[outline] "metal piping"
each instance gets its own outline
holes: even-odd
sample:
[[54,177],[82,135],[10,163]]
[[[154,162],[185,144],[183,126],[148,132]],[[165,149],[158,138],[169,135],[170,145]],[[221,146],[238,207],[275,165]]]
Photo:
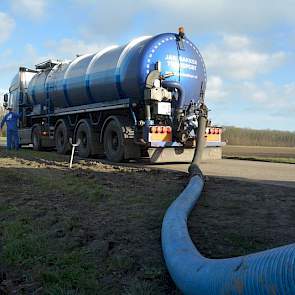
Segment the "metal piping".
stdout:
[[177,112],[182,111],[183,107],[185,94],[184,89],[180,84],[179,82],[173,81],[168,81],[164,80],[163,82],[162,80],[162,86],[170,91],[174,91],[176,88],[178,92],[178,99],[177,108]]
[[205,133],[207,122],[208,111],[206,105],[202,104],[199,109],[198,126],[197,130],[196,128],[195,130],[195,134],[197,134],[196,141],[196,145],[194,154],[193,159],[189,167],[188,171],[191,176],[195,175],[202,174],[200,169],[199,166],[203,152],[205,145]]

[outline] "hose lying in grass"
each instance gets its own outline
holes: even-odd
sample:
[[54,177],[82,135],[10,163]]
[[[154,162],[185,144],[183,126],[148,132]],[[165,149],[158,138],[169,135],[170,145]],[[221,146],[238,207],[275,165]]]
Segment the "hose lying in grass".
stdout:
[[165,215],[162,226],[162,245],[163,253],[168,270],[177,287],[185,294],[201,294],[199,295],[214,294],[270,294],[295,295],[295,243],[285,246],[244,256],[225,259],[209,259],[202,256],[194,245],[189,235],[187,224],[187,219],[190,212],[197,202],[201,194],[204,183],[202,175],[197,175],[192,177],[188,185],[176,200],[172,204],[168,209]]
[[204,133],[206,126],[206,111],[199,115],[197,135],[198,139],[194,157],[189,169],[191,180],[186,188],[168,209],[165,215],[162,226],[162,246],[164,258],[169,272],[177,287],[185,294],[198,294],[202,295],[227,294],[241,294],[245,295],[264,294],[268,294],[295,295],[295,244],[290,245],[248,255],[239,257],[224,259],[209,259],[202,256],[194,245],[189,235],[187,224],[188,215],[196,204],[201,194],[204,185],[204,181],[202,173],[198,166],[201,158],[202,151],[204,144]]

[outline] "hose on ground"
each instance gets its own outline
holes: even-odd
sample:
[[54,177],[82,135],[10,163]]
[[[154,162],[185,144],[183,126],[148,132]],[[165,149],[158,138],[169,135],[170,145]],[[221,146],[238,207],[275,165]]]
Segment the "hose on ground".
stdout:
[[202,192],[204,184],[204,179],[201,171],[199,165],[204,144],[204,132],[206,125],[206,116],[199,116],[198,141],[195,152],[194,157],[189,169],[191,178],[189,183],[182,193],[171,205],[168,209],[164,217],[161,236],[162,242],[162,249],[167,268],[173,280],[177,286],[184,294],[201,295],[221,295],[230,294],[234,295],[238,294],[249,295],[261,294],[278,295],[295,295],[295,244],[293,244],[244,256],[224,259],[209,259],[201,255],[195,246],[190,237],[187,226],[187,220],[189,214],[196,204]]
[[203,295],[224,294],[241,294],[245,295],[266,294],[272,295],[274,294],[291,295],[295,294],[295,244],[285,246],[244,256],[225,259],[209,259],[202,256],[193,243],[190,237],[187,226],[187,219],[190,212],[200,197],[204,183],[200,176],[193,176],[188,185],[178,198],[176,199],[168,209],[165,215],[162,226],[162,249],[167,268],[173,280],[179,289],[185,294]]

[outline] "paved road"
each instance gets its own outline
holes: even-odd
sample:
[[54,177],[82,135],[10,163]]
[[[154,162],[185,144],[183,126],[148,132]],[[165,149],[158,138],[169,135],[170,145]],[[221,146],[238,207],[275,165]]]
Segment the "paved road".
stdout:
[[[208,176],[214,176],[230,178],[239,179],[250,181],[261,182],[273,184],[286,186],[295,188],[295,164],[286,164],[265,162],[225,159],[219,160],[209,161],[201,163],[201,168],[204,174]],[[152,165],[146,165],[149,167],[187,172],[188,164],[154,164]],[[4,143],[3,138],[0,137],[0,145]],[[294,194],[295,197],[295,191]]]
[[[230,178],[241,179],[249,181],[256,181],[286,186],[295,188],[295,164],[287,164],[275,163],[252,161],[237,160],[225,159],[220,160],[210,161],[201,163],[201,168],[205,175],[210,176],[214,176]],[[188,164],[160,164],[156,165],[151,165],[151,167],[155,167],[165,169],[181,171],[187,171]],[[294,195],[295,197],[295,190]]]

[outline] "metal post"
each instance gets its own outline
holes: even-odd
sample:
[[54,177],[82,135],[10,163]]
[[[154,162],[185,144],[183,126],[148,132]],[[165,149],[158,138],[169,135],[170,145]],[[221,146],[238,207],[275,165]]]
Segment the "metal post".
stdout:
[[75,148],[80,145],[81,142],[80,137],[78,140],[76,144],[75,145],[72,141],[72,138],[70,138],[69,141],[72,147],[72,150],[71,155],[69,168],[71,169],[72,167],[73,160],[74,156]]

